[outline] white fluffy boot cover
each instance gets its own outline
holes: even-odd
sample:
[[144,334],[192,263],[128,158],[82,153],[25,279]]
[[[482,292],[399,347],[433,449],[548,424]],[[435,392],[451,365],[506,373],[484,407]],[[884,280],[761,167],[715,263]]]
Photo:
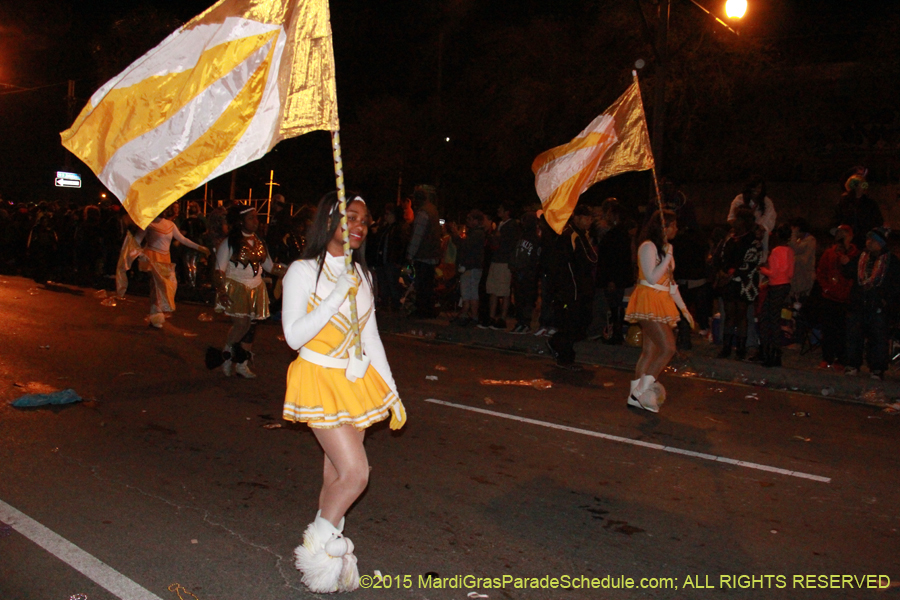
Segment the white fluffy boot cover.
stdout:
[[659,411],[658,394],[657,390],[654,385],[655,383],[655,378],[648,375],[641,376],[640,387],[641,391],[638,397],[639,402],[642,408],[655,413]]
[[357,566],[357,557],[353,554],[354,546],[349,538],[344,538],[347,543],[347,551],[342,558],[343,564],[338,583],[338,592],[348,592],[353,591],[359,588],[359,574]]
[[666,400],[667,394],[665,388],[657,379],[651,386],[657,396],[657,404],[661,407]]
[[[302,572],[302,581],[313,593],[329,593],[338,591],[340,578],[344,563],[342,557],[346,552],[348,545],[337,529],[329,522],[317,514],[316,520],[308,526],[304,534],[303,544],[297,547],[294,552],[296,568]],[[326,552],[326,547],[336,554],[341,553],[337,556]]]
[[630,388],[629,395],[627,400],[627,404],[638,408],[642,408],[638,400],[640,389],[640,385],[641,379],[630,380]]

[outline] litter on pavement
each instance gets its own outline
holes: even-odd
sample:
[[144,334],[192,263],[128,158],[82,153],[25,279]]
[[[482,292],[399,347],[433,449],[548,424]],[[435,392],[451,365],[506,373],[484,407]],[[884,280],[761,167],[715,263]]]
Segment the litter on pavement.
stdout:
[[436,381],[438,380],[438,376],[434,375],[427,375],[425,378],[427,379],[425,380]]
[[[168,590],[175,593],[180,600],[185,600],[188,596],[196,600],[199,600],[198,597],[185,588],[180,584],[176,582],[168,586]],[[187,596],[182,595],[182,593],[186,594]]]
[[12,402],[12,406],[20,408],[34,407],[46,405],[60,405],[78,402],[83,400],[72,388],[55,392],[40,394],[31,394],[25,395]]
[[501,385],[512,386],[531,387],[540,390],[552,389],[552,382],[544,379],[522,380],[504,380],[480,379],[479,383],[483,385]]

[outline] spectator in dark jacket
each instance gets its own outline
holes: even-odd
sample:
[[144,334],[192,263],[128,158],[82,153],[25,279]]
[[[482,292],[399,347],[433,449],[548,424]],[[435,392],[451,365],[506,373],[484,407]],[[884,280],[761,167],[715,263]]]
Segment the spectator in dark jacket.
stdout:
[[721,292],[725,309],[725,319],[723,331],[723,346],[718,358],[727,358],[731,355],[732,345],[736,346],[737,359],[744,359],[746,355],[746,343],[748,328],[748,307],[757,299],[759,292],[759,268],[762,252],[762,245],[756,234],[753,212],[745,208],[739,208],[732,223],[732,231],[723,244],[716,260],[717,271],[725,282]]
[[889,329],[900,291],[900,262],[887,250],[888,230],[879,227],[870,231],[866,237],[865,248],[858,260],[850,261],[843,267],[844,276],[853,280],[850,296],[850,304],[847,316],[847,358],[845,374],[856,375],[862,365],[864,349],[871,378],[882,380],[889,363]]
[[884,220],[879,204],[867,195],[868,183],[865,179],[865,169],[861,169],[848,178],[845,184],[845,191],[836,209],[832,224],[835,228],[840,225],[849,225],[854,231],[853,243],[860,249],[865,245],[867,233],[873,229],[884,225]]
[[416,307],[411,316],[415,318],[432,318],[436,316],[434,297],[434,286],[435,270],[442,257],[441,239],[442,231],[437,208],[435,204],[436,192],[433,186],[421,185],[414,188],[413,203],[416,208],[411,237],[406,253],[408,261],[413,263],[415,274]]
[[559,236],[547,222],[543,214],[540,214],[538,227],[540,240],[538,256],[538,270],[540,305],[540,310],[538,322],[539,327],[534,336],[552,337],[557,331],[557,321],[553,310],[551,274],[552,266],[548,263],[554,254],[555,241]]
[[842,225],[837,228],[835,236],[835,243],[825,251],[820,259],[817,271],[817,282],[821,291],[820,310],[822,326],[822,361],[818,367],[831,370],[843,370],[842,364],[846,362],[845,350],[846,346],[846,314],[848,310],[851,289],[853,285],[853,278],[845,276],[843,272],[845,264],[858,261],[859,250],[852,242],[853,232],[849,225]]
[[480,210],[475,209],[469,212],[466,218],[466,228],[464,238],[455,223],[450,223],[450,231],[453,243],[457,246],[457,264],[460,275],[460,296],[462,304],[462,309],[454,324],[465,327],[477,323],[479,316],[479,286],[482,278],[486,238],[486,234],[484,226],[485,216]]
[[402,208],[391,204],[386,207],[382,221],[373,239],[374,252],[373,263],[377,281],[378,301],[381,306],[389,310],[396,310],[400,308],[401,289],[399,284],[401,267],[405,247],[404,232],[404,222],[402,216]]
[[598,244],[597,251],[597,287],[605,296],[610,316],[611,334],[606,343],[620,345],[624,343],[624,311],[623,302],[625,290],[634,283],[634,266],[632,262],[632,241],[626,225],[621,218],[621,206],[616,202],[605,202],[604,218],[609,228]]
[[592,305],[595,289],[595,269],[598,258],[587,233],[592,221],[592,210],[585,205],[578,205],[568,223],[556,241],[553,252],[554,256],[550,261],[551,291],[555,311],[559,312],[560,329],[547,343],[552,354],[557,360],[557,366],[571,370],[581,370],[575,363],[574,344],[586,337],[592,314]]

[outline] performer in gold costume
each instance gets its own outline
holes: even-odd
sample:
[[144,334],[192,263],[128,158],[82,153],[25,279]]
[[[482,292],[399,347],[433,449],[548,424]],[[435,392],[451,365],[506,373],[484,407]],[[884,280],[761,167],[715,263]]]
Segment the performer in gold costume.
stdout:
[[223,312],[232,318],[232,326],[229,331],[223,354],[225,361],[222,365],[225,376],[231,376],[232,370],[244,378],[255,378],[256,374],[249,367],[256,323],[269,317],[269,301],[265,283],[262,278],[263,271],[277,275],[284,274],[286,266],[273,263],[262,239],[256,235],[259,224],[258,212],[252,207],[234,206],[228,212],[229,235],[217,248],[214,281],[216,288],[216,311]]

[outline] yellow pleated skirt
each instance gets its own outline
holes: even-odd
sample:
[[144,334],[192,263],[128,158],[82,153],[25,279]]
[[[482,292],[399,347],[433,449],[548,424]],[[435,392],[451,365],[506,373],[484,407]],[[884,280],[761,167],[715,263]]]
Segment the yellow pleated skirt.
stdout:
[[[399,399],[373,366],[369,366],[365,376],[352,382],[346,378],[344,369],[323,367],[299,357],[289,365],[283,415],[283,419],[294,422],[306,422],[311,428],[335,428],[345,425],[350,425],[362,430],[390,416],[390,407]],[[345,335],[332,320],[306,347],[318,353],[342,358],[347,357],[352,348],[345,348],[347,340]]]
[[680,314],[669,292],[638,284],[634,289],[630,297],[625,313],[625,321],[633,323],[640,321],[652,321],[666,323],[674,327],[680,319]]

